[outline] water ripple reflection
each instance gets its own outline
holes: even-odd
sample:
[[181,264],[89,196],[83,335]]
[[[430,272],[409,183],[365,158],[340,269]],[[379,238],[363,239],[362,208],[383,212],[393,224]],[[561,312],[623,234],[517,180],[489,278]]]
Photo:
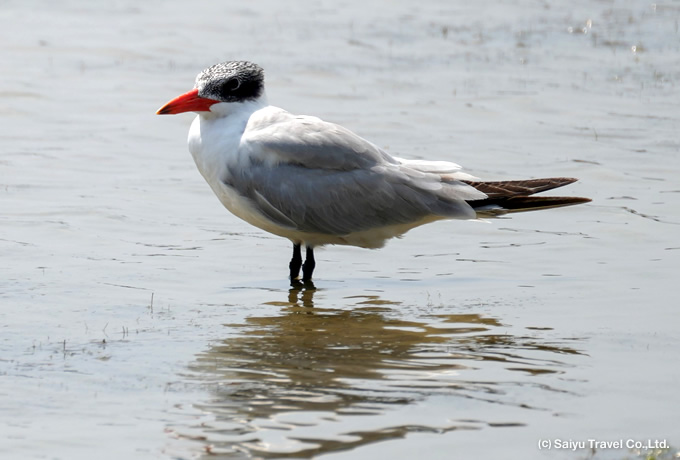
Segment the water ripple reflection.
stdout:
[[[406,320],[403,305],[375,296],[354,296],[344,298],[347,308],[318,307],[313,299],[317,291],[300,287],[291,289],[286,300],[268,303],[282,308],[273,315],[248,317],[244,324],[228,324],[229,331],[239,333],[215,344],[198,356],[190,368],[192,378],[209,387],[212,399],[195,406],[209,415],[194,426],[172,429],[177,435],[202,441],[210,454],[232,459],[245,456],[306,458],[333,451],[345,450],[376,441],[399,438],[413,432],[445,432],[506,426],[523,426],[522,411],[551,409],[534,405],[537,391],[568,393],[560,388],[560,378],[572,365],[564,356],[583,356],[567,339],[552,341],[540,337],[547,332],[537,327],[528,334],[512,334],[512,328],[497,318],[475,313],[441,313],[443,309],[429,308],[415,315],[410,309]],[[480,406],[512,407],[514,419],[496,420],[492,417],[480,418]],[[444,402],[440,409],[429,408],[425,416],[399,414],[397,408],[416,407],[438,397]]]

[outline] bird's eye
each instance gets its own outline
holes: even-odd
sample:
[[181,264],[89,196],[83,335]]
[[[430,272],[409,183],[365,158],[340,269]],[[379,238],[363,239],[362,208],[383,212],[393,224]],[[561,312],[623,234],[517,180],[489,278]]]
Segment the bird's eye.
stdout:
[[228,95],[239,88],[241,84],[240,80],[238,78],[234,77],[235,78],[230,78],[223,83],[220,88],[220,92],[224,95]]

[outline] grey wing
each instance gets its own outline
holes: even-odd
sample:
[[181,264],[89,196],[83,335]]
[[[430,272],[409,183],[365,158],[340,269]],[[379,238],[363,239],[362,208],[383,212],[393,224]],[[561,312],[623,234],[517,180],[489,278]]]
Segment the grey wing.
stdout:
[[286,163],[303,165],[309,168],[340,170],[350,170],[370,167],[381,163],[399,164],[399,162],[375,145],[343,127],[314,117],[293,115],[280,109],[268,113],[250,123],[242,139],[240,148],[248,152],[250,157],[271,164]]
[[368,169],[358,169],[347,171],[312,169],[299,165],[283,164],[273,167],[262,164],[253,164],[246,170],[230,170],[224,182],[252,201],[260,212],[280,226],[304,232],[338,235],[343,235],[392,225],[415,223],[424,218],[435,216],[446,218],[475,218],[475,211],[464,201],[467,196],[477,196],[475,190],[465,184],[452,181],[444,183],[417,172],[406,173],[397,166],[378,166]]
[[[394,158],[376,146],[341,126],[325,122],[315,117],[295,116],[280,109],[270,108],[250,121],[239,146],[248,162],[228,165],[223,181],[249,199],[261,213],[281,226],[305,232],[341,235],[392,225],[414,223],[431,216],[454,218],[475,218],[475,213],[465,201],[486,198],[485,194],[462,182],[452,175],[429,171],[436,163],[410,162]],[[453,165],[447,164],[446,173]]]

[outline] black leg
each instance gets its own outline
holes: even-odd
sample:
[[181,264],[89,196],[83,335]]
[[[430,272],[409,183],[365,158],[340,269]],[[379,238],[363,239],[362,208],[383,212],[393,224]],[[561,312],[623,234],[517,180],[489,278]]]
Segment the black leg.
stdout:
[[313,247],[309,246],[306,246],[306,259],[302,267],[303,275],[302,281],[311,281],[312,276],[315,266],[315,261],[313,251]]
[[289,264],[290,276],[290,280],[294,281],[298,278],[301,266],[302,266],[301,248],[301,244],[294,244],[293,249],[293,255],[291,260]]

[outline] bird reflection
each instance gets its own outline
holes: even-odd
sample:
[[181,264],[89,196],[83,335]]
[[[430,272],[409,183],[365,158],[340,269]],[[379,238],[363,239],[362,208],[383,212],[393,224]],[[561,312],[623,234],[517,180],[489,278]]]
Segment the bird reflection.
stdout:
[[316,288],[311,280],[303,282],[296,280],[291,283],[291,288],[289,289],[288,302],[293,306],[300,303],[305,307],[314,307],[313,298],[315,291],[316,293]]
[[[283,454],[269,437],[285,438],[280,447],[299,459],[393,437],[402,437],[412,430],[481,429],[474,421],[452,422],[445,426],[423,426],[396,422],[392,428],[354,432],[341,422],[347,417],[382,415],[391,407],[413,404],[435,394],[512,406],[525,410],[532,407],[532,402],[505,397],[505,387],[526,384],[533,387],[538,383],[542,391],[557,391],[549,381],[535,382],[566,371],[570,365],[560,357],[581,354],[574,348],[529,336],[507,334],[508,326],[496,318],[474,313],[457,314],[443,313],[436,309],[404,320],[398,303],[372,296],[347,297],[342,308],[324,307],[323,291],[317,291],[312,286],[298,285],[288,291],[286,301],[275,301],[268,304],[282,307],[275,315],[248,317],[244,324],[229,324],[230,331],[239,330],[240,334],[215,344],[197,358],[191,369],[200,380],[212,384],[214,400],[197,406],[214,415],[214,422],[201,425],[200,432],[190,437],[205,438],[212,448],[223,448],[223,455],[246,451],[259,457],[279,457]],[[299,431],[324,425],[327,436],[304,434]],[[295,422],[280,419],[316,413],[311,421]],[[480,378],[491,374],[496,379]]]

